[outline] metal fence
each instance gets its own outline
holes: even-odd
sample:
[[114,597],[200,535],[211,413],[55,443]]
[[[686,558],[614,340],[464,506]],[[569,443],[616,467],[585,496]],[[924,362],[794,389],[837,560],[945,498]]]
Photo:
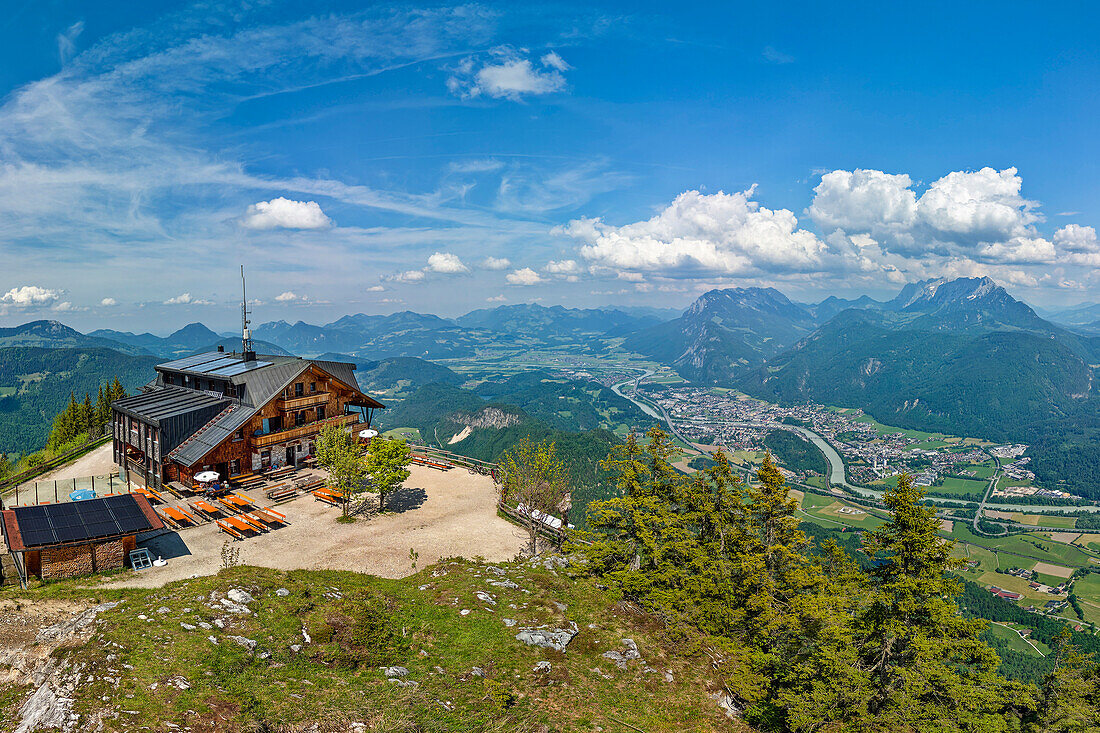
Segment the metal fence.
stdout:
[[7,494],[4,502],[7,507],[25,506],[48,503],[58,503],[71,501],[70,494],[77,491],[89,490],[99,496],[130,491],[130,483],[122,477],[118,471],[114,473],[85,477],[40,481],[33,481],[18,485]]

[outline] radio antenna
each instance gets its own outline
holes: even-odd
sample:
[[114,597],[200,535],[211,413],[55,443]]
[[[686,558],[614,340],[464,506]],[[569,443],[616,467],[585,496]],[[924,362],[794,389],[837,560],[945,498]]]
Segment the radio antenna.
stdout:
[[242,292],[242,355],[246,361],[256,358],[249,326],[250,322],[249,318],[250,312],[247,301],[246,286],[243,264],[241,266]]

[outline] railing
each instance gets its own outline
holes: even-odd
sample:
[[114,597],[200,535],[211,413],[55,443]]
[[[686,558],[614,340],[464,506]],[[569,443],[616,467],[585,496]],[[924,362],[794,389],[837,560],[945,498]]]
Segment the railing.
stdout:
[[281,410],[296,410],[322,404],[326,404],[329,400],[329,393],[325,392],[319,392],[300,397],[288,398],[281,398],[277,400],[277,407]]
[[297,427],[252,437],[252,443],[254,447],[260,448],[318,433],[325,427],[332,425],[345,425],[357,422],[359,418],[357,415],[342,415]]

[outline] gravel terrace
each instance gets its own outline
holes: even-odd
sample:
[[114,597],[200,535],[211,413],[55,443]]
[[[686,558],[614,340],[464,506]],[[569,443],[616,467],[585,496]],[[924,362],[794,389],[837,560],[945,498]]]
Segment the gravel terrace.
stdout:
[[[290,525],[250,538],[229,543],[240,550],[239,563],[282,569],[343,569],[396,578],[411,574],[410,548],[419,553],[418,567],[424,567],[441,557],[460,556],[498,562],[514,559],[524,543],[523,530],[496,516],[496,486],[491,478],[456,468],[445,471],[413,465],[404,489],[389,501],[391,512],[384,515],[368,515],[351,524],[337,523],[341,511],[306,494],[276,508],[287,516]],[[154,587],[194,576],[216,574],[221,568],[221,549],[227,537],[213,522],[163,535],[141,544],[168,561],[166,566],[147,569],[105,581],[117,586]],[[246,493],[262,506],[269,505],[259,489]]]

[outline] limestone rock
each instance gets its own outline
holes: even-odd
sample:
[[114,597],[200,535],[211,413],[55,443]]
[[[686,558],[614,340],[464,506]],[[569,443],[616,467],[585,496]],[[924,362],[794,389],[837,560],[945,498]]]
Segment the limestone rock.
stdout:
[[533,628],[522,628],[516,635],[516,639],[526,644],[539,647],[553,649],[557,651],[564,651],[566,647],[579,631],[576,623],[570,622],[570,626],[566,628],[543,627]]

